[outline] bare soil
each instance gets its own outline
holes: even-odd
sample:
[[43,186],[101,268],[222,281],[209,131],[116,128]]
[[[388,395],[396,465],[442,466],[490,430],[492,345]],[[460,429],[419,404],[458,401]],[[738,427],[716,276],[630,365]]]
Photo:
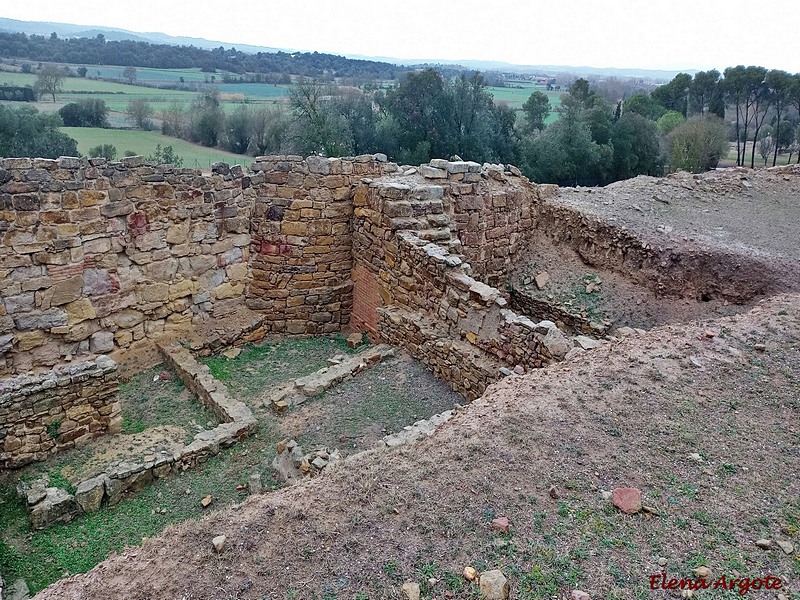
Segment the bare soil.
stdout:
[[[222,510],[197,522],[184,523],[101,564],[87,574],[60,581],[36,597],[57,599],[132,598],[399,598],[399,584],[408,579],[418,581],[429,598],[475,598],[474,590],[458,576],[465,565],[504,570],[517,598],[552,598],[571,588],[585,589],[595,598],[671,597],[649,589],[649,574],[660,573],[659,558],[671,576],[691,576],[691,569],[706,564],[716,576],[740,577],[779,576],[790,594],[800,593],[800,560],[779,550],[762,550],[753,544],[759,537],[800,542],[800,418],[800,296],[774,297],[745,314],[686,325],[661,327],[521,378],[506,378],[444,425],[436,435],[409,449],[358,453],[318,479],[247,500],[238,510]],[[637,486],[657,514],[624,515],[610,506],[600,492],[620,486]],[[494,515],[507,515],[513,524],[509,534],[497,534],[488,523]],[[227,536],[226,549],[217,556],[210,540],[221,533]],[[703,597],[735,597],[721,594],[704,592]]]

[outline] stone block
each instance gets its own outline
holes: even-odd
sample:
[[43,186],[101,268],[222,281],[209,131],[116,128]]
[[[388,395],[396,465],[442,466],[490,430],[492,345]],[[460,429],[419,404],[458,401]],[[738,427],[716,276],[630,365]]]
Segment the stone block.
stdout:
[[90,350],[95,353],[104,353],[114,351],[114,335],[112,332],[102,331],[98,331],[91,335],[90,340]]
[[104,474],[82,482],[78,487],[75,494],[75,500],[85,513],[95,512],[100,509],[101,504],[105,494],[107,476]]
[[67,315],[67,324],[71,326],[86,320],[93,319],[97,317],[96,311],[91,302],[88,298],[84,298],[66,305],[65,308]]

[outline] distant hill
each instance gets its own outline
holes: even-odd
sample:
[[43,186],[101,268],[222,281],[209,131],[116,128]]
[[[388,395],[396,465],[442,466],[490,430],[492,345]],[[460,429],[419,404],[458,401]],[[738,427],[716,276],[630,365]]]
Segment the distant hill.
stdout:
[[[202,48],[192,45],[167,44],[148,41],[128,39],[113,40],[108,38],[104,29],[90,29],[68,26],[60,37],[54,23],[38,23],[35,28],[40,31],[50,29],[56,34],[13,32],[0,30],[0,56],[29,61],[97,65],[135,66],[164,69],[191,68],[240,74],[262,74],[272,76],[289,74],[316,78],[326,76],[367,80],[393,80],[409,69],[389,63],[357,59],[322,53],[290,53],[282,51],[263,51],[255,53],[233,47]],[[107,31],[109,36],[120,36],[120,30]]]
[[178,37],[156,32],[134,32],[122,29],[107,27],[88,27],[84,25],[79,25],[51,22],[23,21],[4,18],[0,18],[0,31],[17,32],[39,35],[49,35],[54,32],[60,37],[72,37],[77,38],[84,37],[93,38],[101,34],[109,41],[128,41],[147,42],[159,44],[195,46],[203,49],[230,48],[234,47],[241,51],[250,53],[267,52],[293,52],[297,49],[276,48],[207,40],[202,38]]
[[[0,31],[15,32],[49,36],[53,31],[60,37],[78,38],[83,37],[94,38],[101,34],[109,41],[128,41],[181,46],[191,46],[212,51],[221,47],[251,54],[264,53],[292,53],[303,50],[241,44],[188,37],[178,37],[156,32],[134,32],[122,29],[107,27],[96,27],[50,22],[23,21],[4,18],[0,18]],[[383,56],[371,56],[351,54],[343,56],[350,59],[412,67],[441,65],[453,69],[492,71],[526,74],[545,74],[570,73],[577,76],[602,75],[626,78],[639,78],[657,81],[669,81],[680,71],[637,69],[603,68],[583,66],[557,65],[523,65],[497,61],[465,60],[456,61],[436,59],[407,59]],[[693,69],[682,71],[692,74],[697,71]]]

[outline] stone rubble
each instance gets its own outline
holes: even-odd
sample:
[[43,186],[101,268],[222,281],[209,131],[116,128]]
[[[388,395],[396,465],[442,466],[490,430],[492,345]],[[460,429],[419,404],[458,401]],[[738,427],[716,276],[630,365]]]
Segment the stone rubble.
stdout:
[[273,460],[272,465],[281,480],[289,484],[294,484],[306,478],[314,477],[320,474],[326,467],[338,463],[342,458],[338,450],[325,447],[320,447],[306,453],[294,439],[285,439],[276,444],[276,455]]

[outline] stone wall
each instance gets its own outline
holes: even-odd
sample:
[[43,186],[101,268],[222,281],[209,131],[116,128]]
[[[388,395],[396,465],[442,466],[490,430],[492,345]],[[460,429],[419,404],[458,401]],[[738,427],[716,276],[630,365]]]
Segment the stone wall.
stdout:
[[264,312],[270,333],[317,334],[336,332],[349,323],[353,299],[353,284],[351,278],[353,263],[352,221],[353,212],[352,187],[364,178],[377,177],[397,171],[397,165],[387,162],[384,155],[366,155],[348,159],[333,159],[318,157],[281,156],[259,157],[252,167],[265,181],[259,188],[253,211],[252,230],[252,280],[246,293],[247,307]]
[[[474,390],[481,390],[500,366],[524,370],[560,356],[527,321],[524,325],[505,306],[506,299],[491,284],[501,284],[521,245],[537,205],[551,187],[531,185],[514,167],[436,160],[416,168],[399,168],[382,154],[346,158],[274,156],[256,158],[250,172],[218,163],[207,177],[197,171],[144,163],[138,156],[111,163],[101,159],[0,159],[0,274],[0,375],[11,376],[107,354],[116,358],[123,376],[161,361],[156,345],[179,339],[195,349],[258,340],[269,334],[316,334],[337,332],[347,327],[368,332],[371,338],[402,339],[418,315],[438,320],[437,331],[477,352],[487,365],[475,368]],[[392,307],[412,315],[389,329],[379,307]],[[456,360],[455,354],[436,358],[427,350],[419,355],[434,364]],[[55,403],[62,392],[51,391]]]
[[[351,325],[354,329],[365,331],[373,338],[402,346],[424,361],[469,399],[479,396],[488,384],[506,374],[525,371],[564,357],[573,345],[552,322],[543,321],[538,324],[507,309],[507,300],[499,290],[476,279],[461,240],[468,239],[473,256],[481,257],[483,273],[490,276],[514,255],[515,249],[509,240],[500,243],[486,233],[491,230],[486,219],[494,195],[486,181],[489,168],[485,166],[477,174],[486,186],[488,202],[476,209],[474,223],[466,222],[457,235],[452,227],[453,206],[447,186],[431,185],[428,181],[412,178],[365,182],[355,190],[353,254],[355,262],[354,275],[358,289]],[[508,252],[496,256],[487,250],[503,246]],[[358,296],[367,291],[372,301],[359,303]],[[437,177],[448,170],[433,166]],[[378,307],[373,307],[377,298],[381,300]],[[422,166],[419,174],[429,173]],[[499,259],[494,264],[488,257]]]
[[117,397],[118,384],[116,363],[108,357],[100,356],[96,360],[63,365],[50,371],[26,375],[19,375],[0,381],[0,469],[17,468],[34,461],[43,459],[52,453],[79,445],[107,432],[119,432],[121,425],[120,409]]
[[75,357],[119,351],[128,356],[156,350],[152,341],[166,334],[180,337],[200,322],[225,316],[241,303],[248,276],[250,214],[254,201],[253,178],[245,177],[240,168],[219,167],[210,177],[202,177],[197,171],[144,164],[139,156],[111,164],[102,159],[1,159],[0,164],[0,236],[0,269],[4,278],[0,284],[0,374],[9,375],[52,366]]

